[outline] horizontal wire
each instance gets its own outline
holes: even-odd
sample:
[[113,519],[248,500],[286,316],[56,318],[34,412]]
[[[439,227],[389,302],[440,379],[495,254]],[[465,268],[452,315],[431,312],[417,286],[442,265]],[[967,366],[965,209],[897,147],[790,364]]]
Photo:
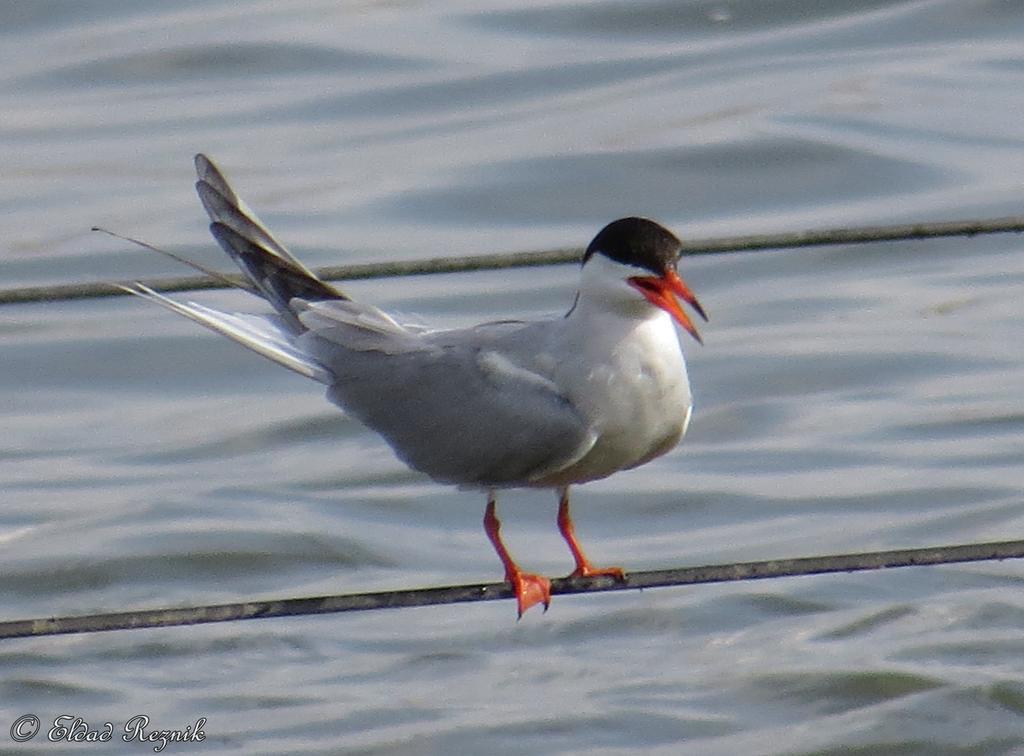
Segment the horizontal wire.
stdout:
[[[512,598],[513,593],[507,582],[277,600],[261,600],[229,604],[110,613],[58,618],[44,618],[0,622],[0,639],[177,626],[246,620],[497,600]],[[575,594],[764,579],[806,575],[1007,559],[1024,557],[1024,540],[1009,541],[774,560],[627,573],[622,581],[609,577],[555,579],[551,581],[551,594]]]
[[[275,617],[307,615],[505,599],[514,596],[508,584],[497,583],[240,603],[175,609],[163,609],[0,622],[0,639],[187,625]],[[625,590],[913,566],[1024,558],[1024,540],[989,543],[802,558],[628,573],[622,582],[608,577],[553,579],[552,595]],[[683,255],[691,255],[986,234],[1024,231],[1024,216],[987,219],[833,229],[691,240],[683,245]],[[579,259],[580,249],[555,249],[545,251],[336,266],[317,269],[316,274],[325,280],[345,280],[460,272],[569,263]],[[100,282],[0,290],[0,304],[42,302],[126,295],[120,284]],[[168,292],[223,288],[238,277],[229,275],[222,279],[200,276],[149,279],[143,283],[152,288]]]
[[[817,246],[1017,232],[1024,232],[1024,215],[999,218],[843,228],[697,239],[683,243],[682,255],[697,255]],[[583,252],[577,248],[561,248],[540,251],[432,258],[420,260],[328,266],[313,271],[323,280],[351,280],[403,276],[451,273],[563,264],[579,261]],[[122,287],[136,281],[123,281],[118,283],[96,282],[33,286],[0,290],[0,305],[7,304],[63,301],[129,295]],[[195,275],[146,279],[140,283],[158,291],[169,292],[220,289],[243,283],[241,276],[229,274],[217,278]]]

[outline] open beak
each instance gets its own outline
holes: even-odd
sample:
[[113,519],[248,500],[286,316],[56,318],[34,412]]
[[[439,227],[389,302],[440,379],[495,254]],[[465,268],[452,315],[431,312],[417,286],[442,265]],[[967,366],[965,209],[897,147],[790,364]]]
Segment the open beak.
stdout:
[[637,276],[628,278],[628,283],[641,292],[648,301],[667,312],[689,333],[702,345],[703,342],[695,326],[676,298],[676,295],[686,302],[706,321],[708,320],[706,313],[694,294],[674,269],[669,269],[661,276]]

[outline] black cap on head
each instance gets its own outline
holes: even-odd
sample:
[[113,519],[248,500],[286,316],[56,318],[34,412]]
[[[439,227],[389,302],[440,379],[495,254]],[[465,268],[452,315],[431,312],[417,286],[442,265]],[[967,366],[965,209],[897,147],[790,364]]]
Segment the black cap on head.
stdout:
[[657,275],[663,274],[666,270],[674,269],[681,249],[681,242],[673,233],[654,221],[638,217],[628,217],[611,222],[598,233],[588,247],[583,258],[584,265],[594,254],[602,254],[617,262],[646,269]]

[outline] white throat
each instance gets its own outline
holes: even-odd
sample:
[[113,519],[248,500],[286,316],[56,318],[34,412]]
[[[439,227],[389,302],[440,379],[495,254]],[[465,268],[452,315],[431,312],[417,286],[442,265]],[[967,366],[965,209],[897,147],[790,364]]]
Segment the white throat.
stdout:
[[579,293],[576,310],[592,315],[595,311],[602,311],[619,316],[645,320],[660,314],[669,317],[664,311],[648,302],[639,291],[629,284],[628,278],[635,276],[650,276],[651,272],[645,269],[617,262],[599,253],[590,258],[582,268]]

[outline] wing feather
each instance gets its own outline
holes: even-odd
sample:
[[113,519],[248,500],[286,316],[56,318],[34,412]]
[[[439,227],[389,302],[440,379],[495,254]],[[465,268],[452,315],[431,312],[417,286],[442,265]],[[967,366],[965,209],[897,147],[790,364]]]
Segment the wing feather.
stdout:
[[376,307],[349,300],[330,300],[314,302],[293,301],[292,306],[296,310],[299,322],[309,333],[300,337],[300,341],[328,342],[346,350],[363,351],[376,351],[388,354],[396,354],[427,349],[428,345],[422,338],[424,331],[410,330]]
[[230,227],[238,234],[262,245],[278,256],[287,260],[308,274],[313,274],[281,244],[261,221],[256,214],[234,190],[218,167],[204,153],[196,154],[194,161],[197,175],[196,190],[211,222],[219,222]]
[[336,325],[325,331],[312,330],[300,338],[300,344],[333,375],[327,397],[381,435],[405,463],[441,482],[484,487],[527,485],[580,459],[593,445],[597,437],[582,415],[552,381],[478,344],[471,331],[391,334],[387,336]]

